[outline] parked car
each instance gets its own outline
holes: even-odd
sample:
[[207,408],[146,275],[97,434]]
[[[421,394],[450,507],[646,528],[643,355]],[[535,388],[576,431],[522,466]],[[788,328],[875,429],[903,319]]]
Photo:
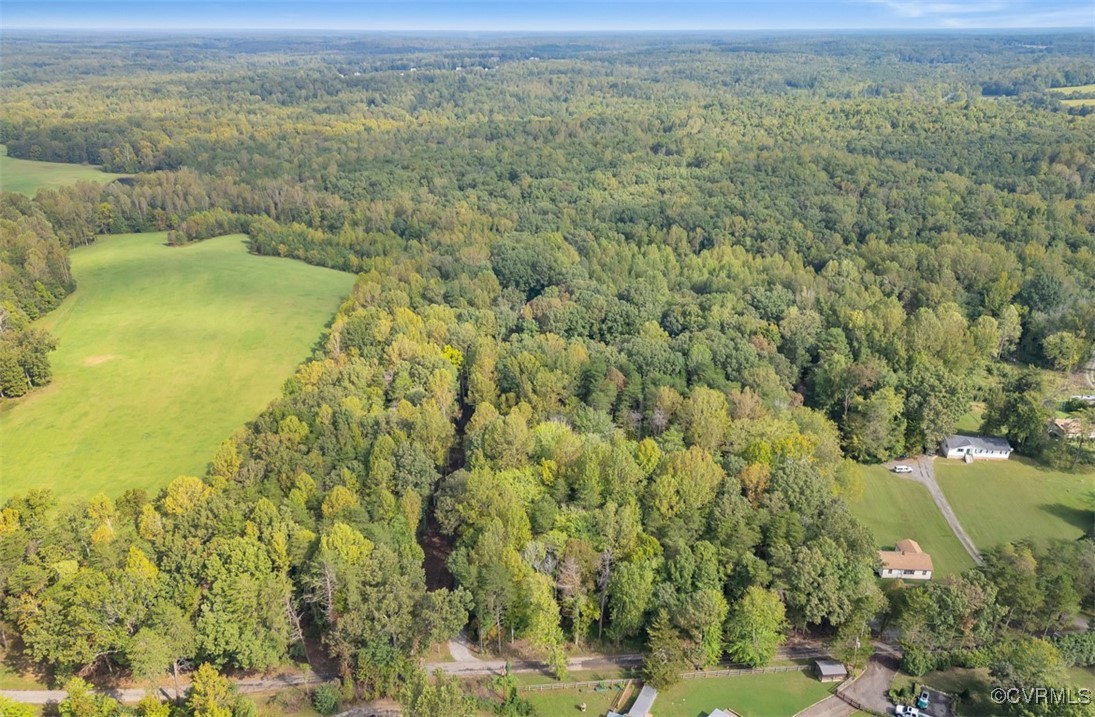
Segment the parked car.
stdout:
[[895,715],[900,715],[904,717],[926,717],[919,710],[918,708],[904,705],[897,705],[895,709]]
[[906,465],[895,465],[892,469],[893,473],[904,474],[908,474],[913,472],[913,467]]
[[925,709],[929,706],[930,696],[928,690],[923,690],[920,694],[916,702],[916,706],[921,709]]

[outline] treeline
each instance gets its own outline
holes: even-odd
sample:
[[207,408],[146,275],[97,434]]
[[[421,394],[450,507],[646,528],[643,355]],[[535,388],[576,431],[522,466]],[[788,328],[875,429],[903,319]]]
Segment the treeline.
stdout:
[[66,253],[47,217],[31,200],[16,194],[4,193],[0,195],[0,400],[24,396],[30,389],[50,383],[51,373],[48,355],[55,347],[55,340],[44,330],[31,327],[31,322],[59,305],[61,301],[75,286],[71,276]]
[[[268,670],[292,656],[310,661],[309,648],[329,652],[352,694],[354,684],[362,697],[396,693],[415,667],[412,657],[464,626],[470,601],[467,591],[425,590],[421,549],[415,539],[423,504],[455,433],[450,419],[455,399],[458,354],[421,337],[416,342],[396,331],[386,357],[366,362],[337,350],[301,368],[286,393],[245,432],[226,442],[214,456],[206,478],[179,476],[157,497],[130,489],[114,500],[101,495],[86,503],[60,503],[46,490],[11,499],[2,512],[3,567],[0,576],[5,622],[16,627],[29,657],[59,677],[122,668],[153,684],[184,664],[208,663],[220,669]],[[398,385],[412,397],[391,404]],[[389,385],[388,372],[399,369],[403,378]]]

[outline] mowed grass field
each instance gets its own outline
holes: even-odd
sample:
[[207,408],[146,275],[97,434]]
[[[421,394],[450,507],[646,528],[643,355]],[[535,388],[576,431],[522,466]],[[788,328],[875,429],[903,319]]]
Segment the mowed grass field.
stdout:
[[0,145],[0,190],[25,194],[32,197],[40,187],[53,188],[69,185],[81,180],[103,182],[108,182],[125,175],[103,172],[97,166],[25,160],[9,157],[5,146]]
[[[651,713],[662,717],[699,717],[719,708],[730,708],[743,717],[788,717],[831,694],[833,686],[821,683],[805,672],[778,673],[685,680],[668,689],[659,691]],[[586,703],[587,714],[604,715],[620,695],[619,687],[613,686],[599,692],[593,689],[572,689],[522,693],[535,707],[541,715],[581,714],[580,705]],[[636,685],[624,707],[628,708],[639,690]]]
[[834,685],[821,683],[807,673],[797,671],[791,672],[685,680],[659,693],[652,712],[660,717],[695,717],[706,714],[717,708],[729,708],[743,717],[787,717],[830,695]]
[[927,490],[923,485],[896,475],[883,466],[864,466],[864,490],[859,500],[849,502],[852,512],[872,532],[879,548],[892,548],[897,541],[906,538],[914,539],[930,554],[937,575],[957,574],[973,566],[973,562],[946,523]]
[[1071,95],[1082,94],[1095,93],[1095,84],[1089,84],[1087,85],[1051,88],[1047,91],[1061,96],[1060,103],[1070,106],[1095,106],[1095,98],[1078,98],[1070,97]]
[[242,235],[221,237],[180,248],[166,247],[164,233],[110,236],[70,254],[78,290],[41,321],[60,341],[52,357],[54,383],[6,406],[0,416],[0,499],[31,488],[51,487],[61,498],[90,497],[101,491],[115,497],[130,487],[155,492],[179,474],[201,474],[221,441],[260,412],[273,399],[299,362],[304,360],[354,281],[353,275],[285,259],[248,255]]
[[1054,539],[1075,540],[1091,529],[1095,516],[1095,471],[1073,473],[1054,470],[1014,456],[1009,461],[979,461],[968,465],[956,460],[935,459],[936,477],[959,520],[980,550],[986,550],[1002,543],[1027,538],[1043,541]]
[[1073,86],[1057,87],[1048,89],[1049,92],[1066,95],[1095,92],[1095,84],[1086,84],[1088,85]]

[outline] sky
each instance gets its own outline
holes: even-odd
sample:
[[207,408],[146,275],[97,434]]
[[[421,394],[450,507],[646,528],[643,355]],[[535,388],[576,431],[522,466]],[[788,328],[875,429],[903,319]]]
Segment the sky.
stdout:
[[269,29],[276,30],[470,31],[640,31],[719,30],[1009,29],[1070,28],[1095,30],[1095,0],[312,0],[0,0],[0,31],[31,28],[99,30]]

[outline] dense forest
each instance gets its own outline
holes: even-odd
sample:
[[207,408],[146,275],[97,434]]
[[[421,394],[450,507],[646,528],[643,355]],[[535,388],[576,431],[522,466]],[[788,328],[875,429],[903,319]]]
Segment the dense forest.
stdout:
[[[521,640],[564,675],[567,650],[593,644],[649,643],[648,677],[661,682],[687,665],[766,664],[790,630],[820,632],[850,646],[879,615],[903,627],[909,671],[1011,660],[993,671],[1006,685],[1043,679],[1013,665],[1084,664],[1092,648],[1017,637],[1050,632],[1095,600],[1095,550],[1087,541],[1054,549],[1002,545],[981,568],[957,578],[884,596],[873,576],[878,547],[845,505],[862,487],[858,465],[934,449],[976,398],[988,404],[987,420],[1030,456],[1046,451],[1044,385],[1034,367],[1071,371],[1090,355],[1095,337],[1095,122],[1082,108],[1064,106],[1046,88],[1095,82],[1088,36],[774,38],[720,37],[466,41],[249,37],[239,40],[5,38],[0,139],[17,158],[96,163],[133,177],[104,186],[88,184],[0,200],[0,395],[13,398],[49,381],[50,336],[28,325],[72,290],[65,251],[111,232],[166,230],[177,244],[243,230],[256,254],[293,257],[360,275],[313,357],[286,382],[283,396],[220,447],[204,477],[180,476],[157,496],[124,489],[79,505],[45,489],[11,499],[0,513],[2,634],[57,680],[119,672],[153,681],[184,664],[261,671],[321,649],[358,696],[416,695],[416,658],[465,627],[486,650]],[[429,532],[452,550],[427,561],[420,540]]]

